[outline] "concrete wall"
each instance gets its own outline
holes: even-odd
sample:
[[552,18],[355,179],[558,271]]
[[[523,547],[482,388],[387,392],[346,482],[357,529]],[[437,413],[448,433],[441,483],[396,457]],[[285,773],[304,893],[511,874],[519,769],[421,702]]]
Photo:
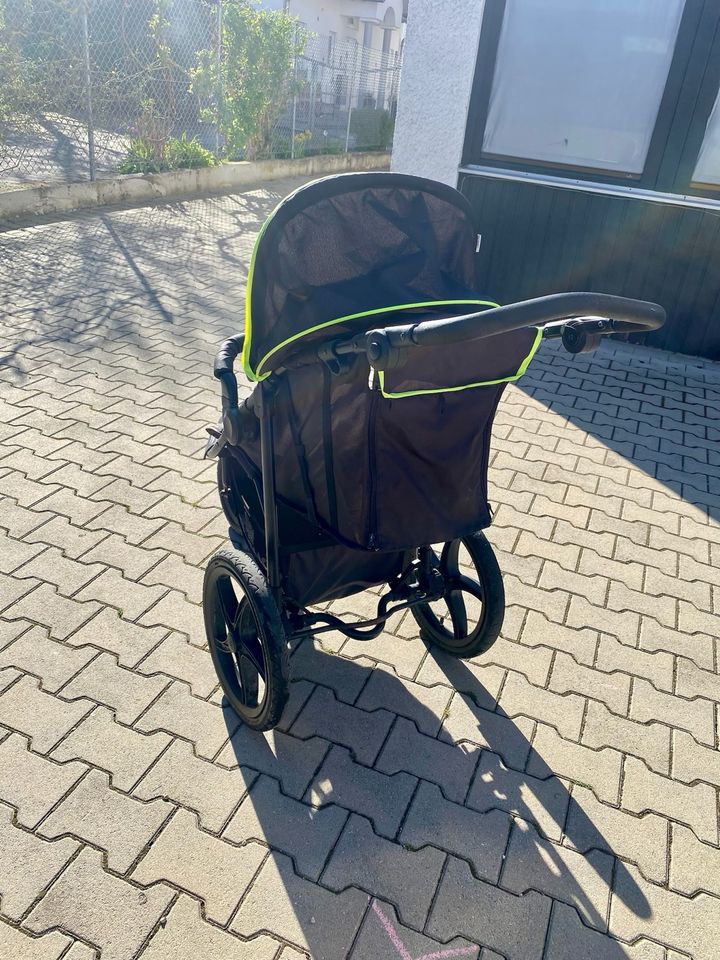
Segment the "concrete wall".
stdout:
[[483,0],[410,0],[391,167],[394,171],[424,176],[456,186],[463,145],[470,94],[474,73],[484,4]]
[[279,160],[231,162],[195,170],[179,170],[156,174],[120,176],[89,182],[50,184],[0,193],[0,221],[58,214],[80,209],[123,204],[149,204],[167,199],[226,192],[271,180],[292,177],[314,177],[351,171],[388,169],[389,155],[382,153],[350,153],[341,155],[317,156],[295,160]]

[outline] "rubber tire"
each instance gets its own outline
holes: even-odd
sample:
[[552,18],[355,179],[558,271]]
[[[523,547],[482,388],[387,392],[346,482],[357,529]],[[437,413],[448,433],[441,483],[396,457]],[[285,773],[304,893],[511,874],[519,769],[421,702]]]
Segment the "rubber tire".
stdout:
[[[222,548],[211,557],[205,571],[203,594],[203,606],[207,641],[215,669],[226,699],[235,713],[244,724],[256,730],[269,730],[276,726],[280,719],[289,695],[289,657],[287,641],[280,613],[268,586],[266,578],[254,559],[248,554],[234,548]],[[214,589],[210,582],[218,567],[240,582],[244,595],[250,605],[258,631],[258,637],[265,651],[267,675],[265,682],[266,688],[263,709],[257,717],[251,717],[243,712],[242,705],[225,682],[214,641],[213,606],[210,602],[209,591]]]
[[461,659],[467,659],[480,655],[488,650],[499,636],[503,623],[505,611],[505,594],[502,574],[492,546],[483,533],[478,531],[459,539],[470,555],[476,571],[477,581],[480,585],[484,595],[482,628],[478,634],[463,645],[462,641],[449,641],[446,636],[438,632],[433,622],[428,616],[429,604],[420,604],[410,608],[413,615],[420,628],[420,637],[426,642]]

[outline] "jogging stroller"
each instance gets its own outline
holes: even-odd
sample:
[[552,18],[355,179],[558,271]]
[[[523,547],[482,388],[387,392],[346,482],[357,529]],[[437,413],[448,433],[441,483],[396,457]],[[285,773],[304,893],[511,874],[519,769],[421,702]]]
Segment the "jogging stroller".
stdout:
[[[203,603],[208,646],[225,696],[242,721],[259,730],[278,723],[288,695],[290,645],[301,638],[334,630],[354,639],[377,638],[391,614],[410,609],[423,640],[461,658],[473,657],[487,650],[499,634],[505,609],[502,576],[492,548],[481,531],[492,522],[486,481],[492,420],[506,384],[522,376],[543,337],[558,337],[573,354],[594,348],[603,334],[654,329],[664,323],[664,310],[655,304],[589,293],[567,293],[499,307],[475,291],[476,234],[467,200],[453,188],[417,177],[385,173],[359,173],[325,178],[301,187],[280,204],[262,227],[253,251],[248,275],[244,332],[222,343],[213,371],[221,383],[222,419],[209,433],[205,456],[217,457],[219,491],[232,547],[215,553],[205,572]],[[376,615],[357,623],[341,619],[342,599],[370,588],[379,592]],[[241,399],[232,364],[239,353],[245,375],[256,384],[250,396]]]

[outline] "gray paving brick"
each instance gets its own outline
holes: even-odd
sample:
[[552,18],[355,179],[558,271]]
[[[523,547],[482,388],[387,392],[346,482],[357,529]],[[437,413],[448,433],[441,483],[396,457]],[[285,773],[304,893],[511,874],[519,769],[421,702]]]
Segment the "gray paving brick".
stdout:
[[[423,927],[438,883],[445,859],[445,853],[429,847],[416,851],[376,836],[370,822],[352,813],[322,877],[322,884],[338,892],[350,886],[362,887],[378,897],[389,900],[397,905],[401,921],[419,930]],[[407,876],[414,876],[414,881],[410,886],[407,882]]]
[[300,740],[277,730],[266,733],[258,733],[241,724],[234,731],[230,740],[218,755],[216,762],[227,769],[246,766],[256,771],[268,774],[281,782],[284,793],[297,799],[302,798],[313,776],[320,766],[329,748],[328,742],[318,737]]
[[294,736],[304,739],[314,736],[320,736],[348,747],[358,761],[367,765],[373,764],[392,725],[393,716],[387,710],[376,710],[370,713],[342,703],[336,699],[333,693],[325,688],[317,687],[292,727],[291,731]]
[[530,751],[530,743],[535,723],[524,717],[509,719],[502,711],[491,712],[478,707],[473,700],[461,694],[455,694],[439,735],[440,740],[450,743],[461,744],[466,741],[479,745],[501,756],[506,765],[515,769],[523,770]]
[[487,812],[477,812],[445,799],[438,786],[421,781],[398,839],[404,846],[416,849],[432,845],[470,861],[474,872],[478,877],[493,883],[498,881],[511,824],[510,817],[500,810],[494,809]]
[[565,829],[566,843],[583,854],[598,849],[636,864],[648,880],[662,884],[666,882],[669,837],[668,832],[668,821],[654,814],[649,813],[639,816],[598,801],[590,790],[577,785],[573,790]]
[[167,688],[136,724],[136,729],[146,732],[161,730],[184,737],[194,743],[197,754],[208,759],[214,758],[239,722],[229,713],[222,710],[220,706],[199,699],[191,695],[189,688],[183,683],[175,681]]
[[593,960],[665,960],[665,948],[660,944],[643,939],[631,946],[620,942],[616,939],[587,927],[574,909],[557,901],[554,905],[544,960],[576,960],[587,957]]
[[132,668],[155,647],[167,632],[163,627],[147,628],[121,618],[115,609],[104,609],[95,617],[83,625],[78,631],[67,638],[67,643],[77,646],[89,645],[106,650],[116,655],[120,664]]
[[34,627],[6,647],[0,652],[0,669],[7,666],[14,666],[41,679],[43,689],[49,692],[56,692],[65,683],[78,672],[96,655],[96,651],[90,648],[77,649],[49,638],[46,631],[39,627]]
[[[173,590],[168,592],[141,617],[139,622],[149,626],[155,626],[160,625],[177,631],[188,636],[192,643],[201,644],[205,642],[205,629],[201,606],[188,601],[183,593]],[[144,588],[161,590],[163,588]]]
[[718,843],[717,802],[716,791],[709,785],[701,783],[689,786],[652,773],[641,761],[629,756],[625,764],[625,772],[622,795],[622,807],[636,813],[655,812],[691,827],[700,838],[710,843]]
[[618,671],[646,679],[660,690],[671,691],[673,683],[674,663],[672,655],[661,651],[650,653],[625,644],[610,636],[603,636],[600,640],[596,664],[597,669],[611,673]]
[[[101,609],[96,602],[81,602],[64,598],[49,584],[44,583],[4,611],[4,616],[11,619],[24,618],[33,620],[48,628],[52,637],[62,640],[66,638]],[[22,585],[22,591],[32,585],[35,581],[13,581]],[[3,588],[3,596],[7,596]]]
[[41,690],[36,679],[24,675],[18,682],[4,692],[0,698],[0,723],[29,737],[33,751],[40,753],[47,753],[84,717],[89,713],[94,704],[84,699],[69,703]]
[[462,803],[473,775],[480,750],[470,745],[456,745],[439,741],[420,734],[412,723],[399,717],[376,763],[376,768],[382,772],[392,774],[402,771],[430,781],[439,783],[448,799]]
[[133,879],[143,884],[150,884],[163,879],[175,884],[199,897],[204,901],[206,917],[223,925],[227,923],[266,855],[266,848],[252,841],[241,846],[235,846],[200,830],[195,815],[185,810],[179,809],[132,872]]
[[125,577],[131,580],[138,579],[166,556],[165,552],[159,549],[154,550],[145,546],[139,547],[129,543],[117,534],[104,535],[101,542],[94,546],[83,556],[86,562],[97,562],[119,569]]
[[337,699],[352,705],[371,674],[371,667],[362,662],[333,655],[315,646],[310,638],[300,644],[293,654],[291,662],[291,671],[293,679],[307,679],[333,689]]
[[[401,676],[410,679],[414,678],[426,652],[424,644],[418,639],[419,631],[416,624],[412,621],[412,639],[404,640],[383,635],[374,640],[347,640],[342,649],[343,656],[354,659],[367,657],[391,666]],[[345,601],[344,611],[347,609],[347,601]],[[368,615],[375,617],[374,611]]]
[[[553,622],[535,611],[530,611],[522,631],[521,643],[534,648],[532,657],[524,656],[533,662],[538,660],[542,650],[543,658],[550,652],[541,649],[545,646],[567,652],[579,663],[592,665],[598,645],[598,631],[586,629],[572,629]],[[520,667],[511,667],[527,676],[528,680],[538,686],[545,686],[549,675],[550,666],[548,657],[547,672],[538,676],[530,676],[527,670]]]
[[574,692],[604,702],[612,712],[622,715],[627,715],[630,698],[630,676],[617,672],[610,674],[579,664],[568,654],[558,653],[554,662],[549,689],[561,694]]
[[[69,956],[64,953],[71,942],[68,937],[57,931],[52,932],[40,937],[33,936],[5,922],[0,919],[0,955],[17,960],[58,960],[62,955]],[[73,956],[70,960],[81,960]]]
[[[291,860],[281,854],[273,854],[267,859],[230,925],[230,930],[249,938],[261,931],[267,931],[292,943],[312,955],[313,960],[334,960],[347,955],[365,913],[369,899],[367,894],[352,888],[336,895],[320,886],[298,877],[293,870]],[[267,903],[273,903],[273,911],[267,911]]]
[[393,838],[408,807],[417,783],[416,778],[402,772],[389,776],[355,762],[347,748],[335,745],[331,749],[307,790],[305,800],[317,806],[333,803],[369,818],[377,835]]
[[503,688],[499,704],[510,718],[522,716],[543,721],[556,727],[561,735],[567,739],[579,740],[585,704],[585,700],[573,694],[559,695],[531,685],[521,675],[510,673]]
[[[373,899],[371,906],[366,915],[350,956],[352,960],[376,960],[380,957],[390,957],[391,943],[402,960],[409,958],[450,957],[461,957],[465,960],[478,960],[479,948],[460,938],[455,938],[447,945],[431,939],[400,923],[396,911],[392,905]],[[481,960],[491,960],[485,957]]]
[[278,942],[265,935],[260,935],[247,942],[205,921],[202,917],[200,903],[182,894],[171,909],[164,925],[159,928],[142,954],[143,960],[176,960],[180,957],[195,958],[207,958],[214,957],[218,960],[273,960],[278,950]]
[[672,629],[665,628],[650,618],[642,618],[640,633],[640,648],[650,651],[663,650],[691,659],[702,669],[714,670],[715,642],[712,635],[697,633],[691,634]]
[[102,653],[82,670],[63,690],[63,697],[70,700],[84,697],[111,707],[114,711],[118,720],[129,725],[157,698],[169,682],[167,678],[157,677],[142,677],[125,668],[119,666],[114,656],[108,653]]
[[720,787],[720,753],[715,749],[700,745],[691,735],[685,732],[676,730],[673,734],[672,771],[673,778],[689,784],[701,780],[714,785]]
[[165,884],[157,884],[145,890],[141,890],[125,881],[102,872],[102,854],[85,848],[57,881],[43,899],[33,910],[25,922],[29,929],[39,933],[59,926],[99,947],[104,960],[124,960],[135,955],[171,901],[172,892]]
[[584,785],[592,789],[600,799],[612,803],[617,803],[619,798],[622,758],[621,753],[609,747],[594,749],[561,738],[554,729],[543,724],[538,724],[533,741],[533,752],[528,763],[527,769],[530,774],[542,778],[547,777],[551,771],[574,782]]
[[292,857],[297,872],[310,879],[317,880],[348,816],[346,811],[334,805],[321,808],[307,805],[282,794],[277,781],[263,775],[257,779],[223,832],[223,837],[239,845],[251,839],[257,839]]
[[171,634],[136,667],[140,673],[150,676],[160,673],[166,676],[177,678],[189,684],[191,691],[196,697],[207,698],[217,686],[218,682],[209,652],[190,643],[183,637],[177,634]]
[[165,733],[158,733],[148,736],[139,733],[114,721],[111,711],[103,707],[98,707],[53,750],[52,758],[61,761],[80,759],[111,772],[114,788],[129,791],[140,777],[157,758],[171,740]]
[[360,708],[367,711],[386,709],[414,721],[421,732],[434,737],[439,730],[448,704],[452,695],[452,690],[447,686],[440,684],[429,686],[397,677],[388,670],[378,666],[372,673],[355,704]]
[[32,830],[38,823],[73,786],[87,769],[80,763],[58,764],[30,751],[28,741],[18,734],[12,734],[0,743],[0,795],[5,803],[12,805],[16,810],[17,823]]
[[12,813],[11,808],[0,803],[0,907],[5,917],[18,921],[61,871],[80,845],[71,839],[65,839],[52,843],[42,840],[12,824]]
[[632,942],[639,937],[647,937],[673,948],[694,960],[714,960],[717,954],[716,932],[720,921],[720,899],[702,894],[693,900],[644,880],[635,867],[628,867],[627,871],[617,879],[613,893],[610,917],[610,932],[624,941]]
[[41,836],[51,839],[70,834],[103,849],[108,855],[108,868],[118,873],[125,873],[150,841],[173,810],[172,806],[161,800],[143,803],[111,789],[109,775],[92,769],[88,774],[44,821],[38,831]]
[[647,681],[639,679],[634,683],[630,717],[644,723],[657,720],[689,732],[700,742],[713,746],[715,741],[713,706],[711,701],[698,698],[693,700],[688,700],[658,691]]
[[550,913],[551,901],[537,892],[532,892],[519,897],[473,877],[467,863],[450,857],[425,931],[443,942],[457,935],[485,944],[510,960],[541,960]]
[[[506,671],[504,667],[491,664],[484,664],[467,660],[462,660],[438,650],[430,650],[417,675],[417,683],[430,687],[444,686],[450,693],[455,690],[468,694],[478,704],[489,710],[494,708]],[[508,642],[506,646],[517,646]]]
[[669,774],[671,731],[670,727],[655,722],[643,723],[615,716],[604,705],[589,701],[583,730],[582,743],[596,750],[608,746],[625,753],[644,759],[650,768],[659,773]]
[[720,895],[720,848],[700,841],[690,829],[678,824],[673,824],[669,884],[670,888],[690,896],[702,891],[716,896]]

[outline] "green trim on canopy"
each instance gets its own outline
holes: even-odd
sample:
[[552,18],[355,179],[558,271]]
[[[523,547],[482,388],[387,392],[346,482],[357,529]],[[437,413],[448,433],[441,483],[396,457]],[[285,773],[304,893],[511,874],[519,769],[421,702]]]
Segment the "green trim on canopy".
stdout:
[[404,310],[442,306],[465,305],[497,307],[497,302],[475,299],[443,300],[401,304],[364,311],[329,320],[297,333],[278,344],[261,359],[257,366],[257,372],[251,369],[249,361],[252,327],[250,305],[251,288],[255,257],[255,252],[264,231],[263,227],[254,248],[249,270],[246,300],[245,338],[242,355],[242,368],[251,381],[261,381],[268,377],[272,371],[261,373],[262,368],[273,355],[293,343],[314,332],[360,318],[387,314]]
[[538,327],[535,338],[529,353],[523,360],[517,372],[510,376],[498,379],[467,384],[451,387],[444,387],[423,389],[401,392],[391,392],[385,390],[385,371],[378,371],[379,380],[381,392],[384,397],[392,399],[414,396],[443,393],[456,392],[477,387],[496,385],[501,383],[514,382],[524,375],[542,340],[542,328]]

